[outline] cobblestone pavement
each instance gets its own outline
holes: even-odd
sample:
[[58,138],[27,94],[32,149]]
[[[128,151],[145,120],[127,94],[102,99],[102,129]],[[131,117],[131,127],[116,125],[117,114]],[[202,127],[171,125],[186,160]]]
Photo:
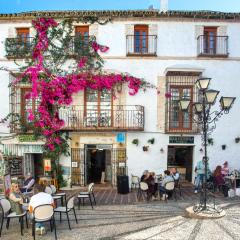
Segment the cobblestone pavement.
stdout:
[[[147,203],[142,203],[127,205],[97,205],[93,210],[88,206],[81,207],[77,212],[79,224],[75,223],[72,212],[70,215],[72,230],[69,230],[66,220],[59,222],[59,216],[56,215],[57,229],[58,239],[63,240],[69,240],[73,239],[80,240],[93,240],[97,239],[104,240],[143,240],[148,239],[163,240],[203,240],[240,240],[240,203],[239,199],[233,200],[217,200],[226,211],[226,215],[224,218],[212,220],[205,220],[189,219],[184,217],[184,209],[192,203],[183,201],[170,201],[166,202],[154,201]],[[24,237],[21,237],[19,225],[17,221],[10,223],[9,231],[4,227],[1,239],[7,240],[28,239],[32,239],[31,233],[30,229],[24,229]],[[37,236],[37,239],[54,239],[54,234],[50,232],[47,225],[47,234],[43,236]]]

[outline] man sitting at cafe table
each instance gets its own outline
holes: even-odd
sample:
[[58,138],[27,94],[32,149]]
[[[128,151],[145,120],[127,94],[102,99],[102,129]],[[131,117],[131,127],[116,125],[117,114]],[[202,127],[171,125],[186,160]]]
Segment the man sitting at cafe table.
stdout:
[[173,176],[172,178],[170,171],[169,170],[165,170],[164,172],[164,176],[165,175],[160,187],[159,188],[160,196],[162,200],[164,200],[163,195],[164,194],[166,194],[166,187],[165,189],[166,184],[170,182],[174,182]]
[[[34,187],[34,194],[31,198],[30,200],[28,209],[30,214],[32,214],[35,208],[41,205],[50,204],[54,206],[54,201],[51,195],[47,193],[44,192],[45,188],[45,186],[44,185],[36,184]],[[36,233],[42,235],[46,232],[43,223],[36,223]]]
[[32,177],[31,173],[28,173],[25,180],[23,184],[23,187],[21,188],[21,192],[24,193],[30,192],[32,189],[35,183],[35,179]]

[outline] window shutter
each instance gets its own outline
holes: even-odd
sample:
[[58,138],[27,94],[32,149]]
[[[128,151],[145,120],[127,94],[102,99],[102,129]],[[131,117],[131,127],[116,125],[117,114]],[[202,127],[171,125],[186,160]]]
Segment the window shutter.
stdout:
[[197,40],[198,36],[205,34],[204,33],[204,28],[205,27],[198,25],[196,26],[195,27],[195,37]]

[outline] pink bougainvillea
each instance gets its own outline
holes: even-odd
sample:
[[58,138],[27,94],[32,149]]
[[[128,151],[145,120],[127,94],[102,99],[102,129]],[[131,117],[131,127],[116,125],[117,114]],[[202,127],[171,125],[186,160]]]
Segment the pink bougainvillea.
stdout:
[[[26,95],[25,98],[34,100],[41,99],[34,117],[34,115],[30,110],[28,120],[33,122],[35,127],[40,129],[42,135],[46,137],[46,146],[50,151],[54,151],[56,145],[60,145],[62,141],[58,133],[64,125],[64,121],[59,118],[58,109],[56,106],[61,106],[70,105],[72,102],[72,98],[73,94],[89,88],[94,89],[101,90],[105,89],[109,90],[113,89],[117,85],[127,83],[129,90],[129,95],[136,95],[141,87],[146,88],[146,82],[138,78],[129,75],[117,74],[108,74],[96,73],[96,71],[79,72],[79,73],[62,76],[53,75],[44,65],[44,52],[47,51],[49,45],[48,32],[49,27],[53,28],[57,26],[57,22],[52,19],[41,18],[32,22],[37,32],[38,40],[33,50],[32,57],[35,64],[27,68],[15,82],[21,81],[22,78],[27,76],[32,86],[31,93]],[[100,45],[96,42],[93,42],[91,47],[94,51],[107,52],[108,47]],[[81,69],[88,63],[88,57],[82,57],[77,64],[78,68]]]

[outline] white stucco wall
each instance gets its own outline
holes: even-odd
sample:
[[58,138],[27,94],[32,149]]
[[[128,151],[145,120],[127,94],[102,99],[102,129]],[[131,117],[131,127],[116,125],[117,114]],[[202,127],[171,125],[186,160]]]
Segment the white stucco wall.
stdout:
[[[162,20],[142,21],[114,21],[105,25],[99,25],[97,31],[97,39],[99,43],[110,47],[110,50],[102,55],[105,60],[105,69],[113,69],[119,72],[127,72],[138,77],[142,77],[146,80],[156,85],[158,77],[165,76],[166,69],[172,66],[183,65],[193,66],[195,68],[204,69],[203,75],[212,78],[211,88],[220,90],[222,95],[237,97],[235,104],[229,115],[223,116],[217,124],[217,128],[212,136],[214,140],[214,145],[209,147],[210,163],[210,168],[214,168],[218,164],[222,164],[226,159],[230,164],[230,168],[240,168],[239,159],[240,143],[236,144],[234,138],[240,136],[239,109],[240,107],[239,79],[240,73],[240,23],[219,21],[190,21],[168,20],[160,19]],[[141,92],[135,96],[127,96],[126,105],[143,105],[145,108],[145,132],[127,133],[127,148],[128,166],[129,174],[135,174],[139,175],[146,169],[160,172],[167,167],[167,155],[168,135],[160,133],[157,127],[157,94],[155,90],[151,89],[145,93]],[[221,26],[226,28],[227,35],[229,36],[229,58],[217,59],[197,58],[196,26]],[[157,25],[157,57],[140,58],[134,57],[126,57],[126,25],[133,25],[136,24],[153,24]],[[0,66],[7,66],[12,69],[16,68],[12,60],[5,59],[4,43],[4,39],[10,35],[15,27],[25,27],[30,26],[28,22],[16,23],[8,23],[0,21]],[[0,118],[4,117],[9,111],[8,84],[8,73],[1,71],[0,92],[0,99],[1,103],[0,114]],[[201,148],[200,137],[196,135],[193,154],[194,164],[203,157],[199,150]],[[155,145],[150,145],[149,152],[143,152],[142,147],[148,139],[155,137]],[[70,158],[62,157],[61,161],[65,166],[69,166]],[[137,147],[131,143],[134,138],[140,139],[140,145]],[[6,126],[0,125],[0,132],[9,132]],[[226,151],[220,148],[223,144],[227,145]],[[159,152],[161,148],[165,149],[163,153]]]

